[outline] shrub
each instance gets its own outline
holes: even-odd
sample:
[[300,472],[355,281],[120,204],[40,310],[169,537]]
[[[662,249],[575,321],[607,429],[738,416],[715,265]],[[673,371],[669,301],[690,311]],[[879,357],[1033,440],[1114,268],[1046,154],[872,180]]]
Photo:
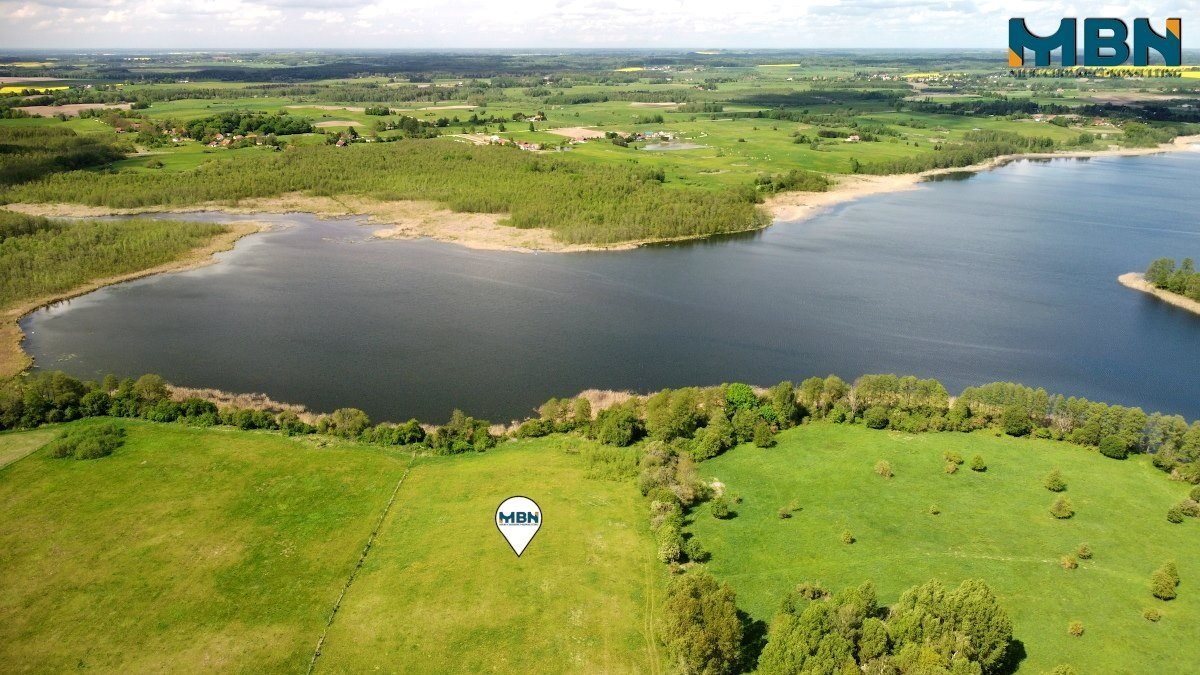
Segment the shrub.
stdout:
[[1057,666],[1050,671],[1048,671],[1048,675],[1078,675],[1078,671],[1073,667],[1067,664],[1062,664]]
[[960,453],[952,451],[945,451],[943,454],[943,458],[946,462],[960,465],[964,463],[963,457]]
[[1032,429],[1032,423],[1030,419],[1029,411],[1023,407],[1014,405],[1005,408],[1001,417],[1001,425],[1005,434],[1016,437],[1025,436],[1029,434]]
[[929,513],[932,515],[940,515],[941,511],[938,505],[934,504],[929,507]]
[[880,460],[875,464],[874,470],[876,474],[884,478],[891,478],[894,476],[890,463],[885,460]]
[[888,423],[888,413],[887,409],[880,406],[874,406],[867,409],[863,415],[863,422],[868,428],[875,429],[883,429],[887,427]]
[[1087,560],[1092,558],[1093,553],[1089,546],[1085,543],[1079,546],[1077,550],[1076,555],[1079,559]]
[[1191,489],[1189,496],[1190,499],[1194,501],[1200,502],[1200,484]]
[[660,635],[671,657],[682,671],[693,673],[722,673],[733,672],[740,658],[743,639],[743,626],[738,614],[735,594],[727,584],[719,583],[705,572],[689,572],[673,580],[667,591],[661,612]]
[[843,543],[848,545],[856,542],[855,538],[849,530],[845,530],[840,534],[840,539]]
[[1195,518],[1200,517],[1200,502],[1190,499],[1184,499],[1178,504],[1178,508],[1184,516]]
[[1154,597],[1164,600],[1171,600],[1177,597],[1176,587],[1180,584],[1180,580],[1176,565],[1172,562],[1168,562],[1153,573],[1151,577],[1151,590]]
[[71,429],[63,431],[53,440],[45,446],[47,453],[54,458],[66,458],[71,457],[79,460],[94,459],[109,456],[124,443],[125,429],[110,423],[79,429]]
[[1105,456],[1115,459],[1125,459],[1128,455],[1128,447],[1122,439],[1116,436],[1107,436],[1100,441],[1099,450]]
[[1044,486],[1049,490],[1053,492],[1061,492],[1066,490],[1066,484],[1059,469],[1055,468],[1047,475],[1044,481]]
[[756,447],[763,448],[769,448],[776,445],[775,435],[769,424],[761,420],[754,426],[753,438],[753,442]]
[[718,496],[713,499],[709,505],[710,514],[715,518],[720,519],[726,519],[730,517],[731,513],[728,502],[724,496]]
[[658,555],[659,560],[664,563],[669,563],[676,562],[680,559],[682,552],[677,542],[668,540],[659,544]]
[[1060,566],[1065,570],[1073,570],[1078,568],[1078,563],[1075,557],[1070,555],[1063,555],[1060,560]]
[[787,507],[781,507],[778,511],[778,519],[789,519],[793,516],[791,510]]
[[1074,514],[1073,505],[1068,497],[1062,496],[1055,500],[1050,509],[1051,514],[1058,519],[1070,519]]
[[987,466],[983,459],[980,455],[977,455],[972,458],[970,469],[973,471],[978,472],[984,472],[987,470]]
[[945,465],[944,470],[946,474],[955,474],[958,470],[959,464],[952,462],[947,462]]
[[1079,637],[1083,635],[1084,631],[1084,626],[1082,622],[1078,621],[1072,621],[1069,625],[1068,629],[1068,633],[1074,637]]
[[1166,517],[1169,523],[1178,524],[1183,523],[1184,515],[1179,506],[1173,506],[1168,509]]
[[1147,620],[1151,622],[1157,622],[1161,619],[1162,615],[1160,611],[1154,608],[1148,608],[1143,611],[1143,617]]
[[711,556],[709,552],[705,550],[696,538],[692,537],[685,542],[683,549],[683,553],[689,561],[700,563],[707,561]]
[[642,435],[643,427],[632,405],[619,405],[602,410],[596,417],[596,439],[602,444],[618,446],[627,446]]

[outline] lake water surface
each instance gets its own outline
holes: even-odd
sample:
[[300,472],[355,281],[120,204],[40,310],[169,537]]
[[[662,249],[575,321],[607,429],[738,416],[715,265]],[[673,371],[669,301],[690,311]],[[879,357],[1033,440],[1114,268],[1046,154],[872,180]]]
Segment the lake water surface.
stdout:
[[1200,318],[1117,284],[1116,277],[1162,256],[1200,256],[1200,211],[1197,207],[1200,151],[1159,156],[1021,162],[965,180],[929,183],[914,191],[865,198],[800,223],[780,223],[761,233],[621,252],[540,255],[477,251],[439,242],[375,240],[357,220],[323,221],[304,215],[270,216],[281,228],[243,240],[215,266],[124,283],[35,313],[22,321],[36,365],[86,376],[156,372],[177,384],[261,393],[321,410],[354,405],[381,419],[444,420],[454,406],[497,421],[522,416],[543,400],[592,388],[647,390],[733,381],[764,383],[836,373],[848,379],[867,372],[897,372],[941,379],[953,393],[968,385],[1006,379],[1099,400],[1200,417]]

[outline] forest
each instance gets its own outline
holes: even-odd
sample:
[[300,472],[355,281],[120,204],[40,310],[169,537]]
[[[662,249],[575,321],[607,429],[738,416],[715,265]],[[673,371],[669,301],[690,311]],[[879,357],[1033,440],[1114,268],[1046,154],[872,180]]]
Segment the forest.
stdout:
[[80,135],[70,129],[59,127],[20,127],[0,126],[0,188],[36,179],[55,172],[75,170],[103,165],[124,157],[132,148],[100,137]]
[[130,273],[164,264],[226,232],[226,226],[196,222],[140,219],[105,221],[75,221],[53,220],[19,214],[0,209],[0,308],[7,308],[20,302],[73,290],[94,279]]
[[66,172],[19,186],[2,196],[10,202],[67,202],[119,208],[192,205],[302,192],[323,196],[354,194],[385,200],[433,200],[459,212],[507,214],[504,223],[519,228],[548,228],[563,242],[601,244],[736,232],[762,228],[769,219],[755,204],[759,197],[753,188],[718,191],[673,188],[661,184],[661,172],[624,164],[585,163],[562,157],[536,156],[507,147],[450,145],[434,140],[413,140],[402,143],[358,144],[348,148],[290,146],[286,152],[207,163],[195,170],[178,174]]

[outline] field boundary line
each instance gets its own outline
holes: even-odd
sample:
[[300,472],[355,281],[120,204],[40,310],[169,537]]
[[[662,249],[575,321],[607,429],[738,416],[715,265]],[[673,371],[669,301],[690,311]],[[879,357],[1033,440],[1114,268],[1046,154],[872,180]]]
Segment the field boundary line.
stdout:
[[370,552],[387,516],[390,512],[400,489],[415,464],[416,454],[414,450],[409,463],[401,477],[397,481],[391,494],[357,561],[334,603],[326,623],[317,642],[315,649],[306,672],[311,675],[320,656],[329,631],[335,620],[343,600],[364,564],[366,559]]

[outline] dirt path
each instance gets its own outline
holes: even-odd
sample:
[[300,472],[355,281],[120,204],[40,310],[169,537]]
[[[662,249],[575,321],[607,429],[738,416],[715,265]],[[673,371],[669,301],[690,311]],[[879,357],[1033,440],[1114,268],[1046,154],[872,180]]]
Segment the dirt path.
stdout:
[[379,517],[356,563],[334,603],[331,612],[318,640],[307,670],[307,674],[311,675],[321,654],[327,635],[335,620],[343,600],[364,564],[384,523],[394,504],[400,489],[413,467],[417,455],[415,450],[411,455],[409,464],[397,482],[389,499]]

